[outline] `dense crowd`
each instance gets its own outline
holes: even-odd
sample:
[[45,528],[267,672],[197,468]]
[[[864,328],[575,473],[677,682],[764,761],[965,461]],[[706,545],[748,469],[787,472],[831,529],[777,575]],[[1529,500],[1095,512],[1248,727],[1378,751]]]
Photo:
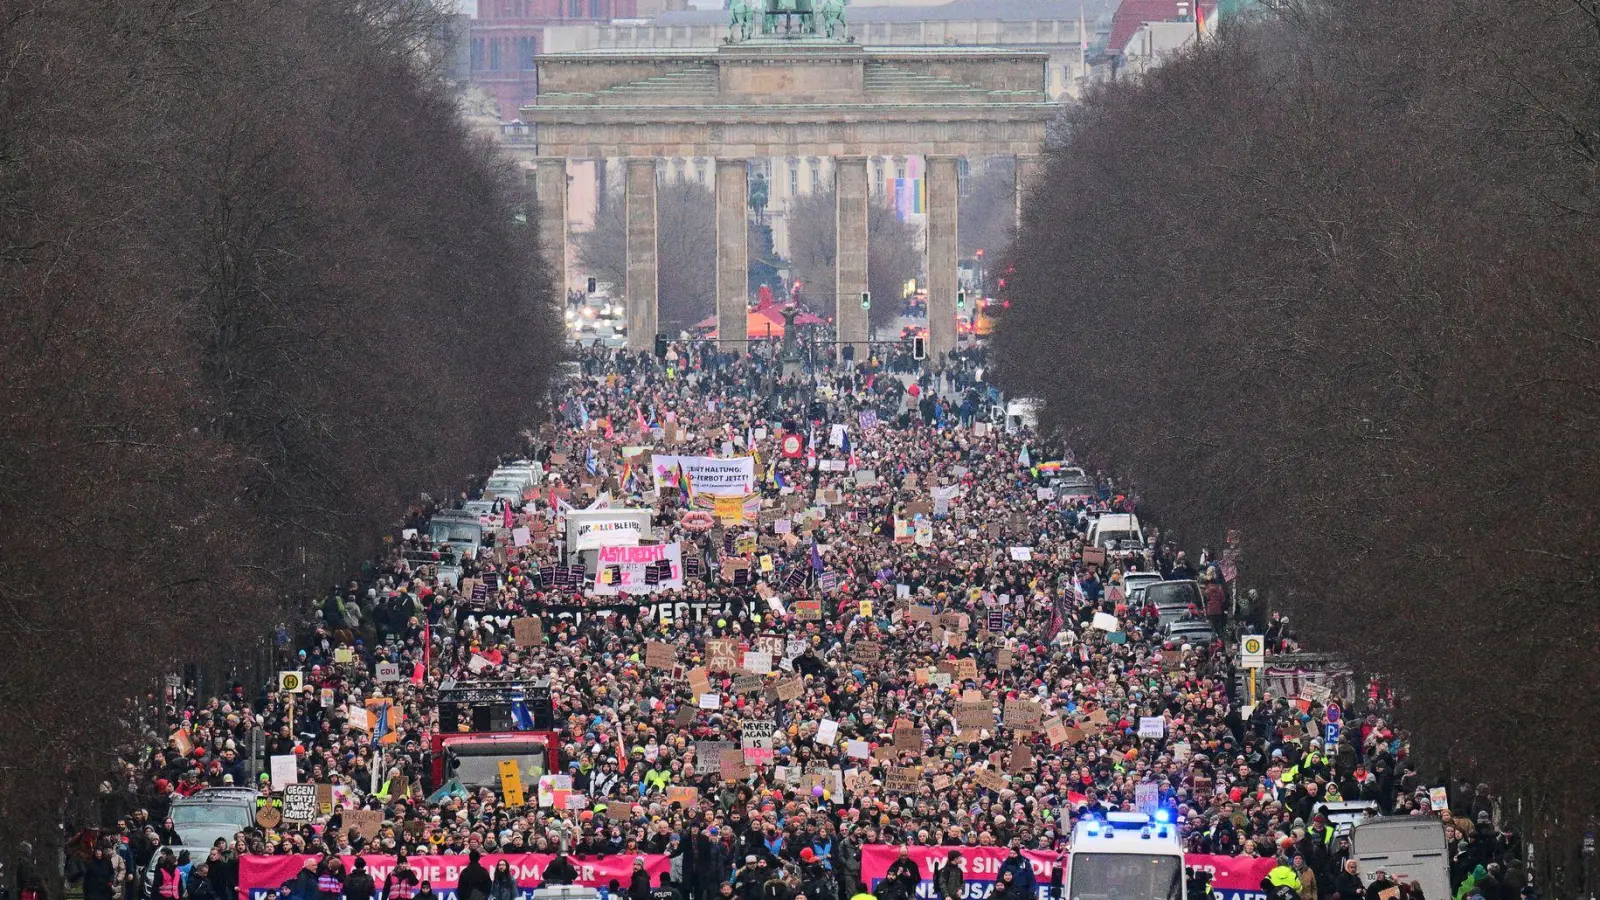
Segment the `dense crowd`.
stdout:
[[[1095,515],[1134,506],[1104,480],[1087,497],[1053,495],[1044,463],[1067,458],[1005,414],[976,350],[955,354],[941,377],[922,373],[898,355],[788,373],[771,355],[724,356],[703,345],[675,345],[667,357],[588,350],[549,423],[526,448],[551,472],[534,498],[493,508],[497,542],[463,565],[462,578],[493,585],[476,599],[439,580],[422,505],[361,576],[318,597],[309,623],[279,632],[277,668],[307,673],[293,716],[271,685],[235,684],[227,696],[201,697],[188,685],[173,691],[150,731],[152,745],[103,786],[101,841],[83,871],[88,900],[141,900],[141,894],[209,900],[236,892],[242,854],[332,853],[282,889],[295,900],[429,897],[432,887],[392,875],[376,884],[360,859],[344,872],[337,855],[534,852],[671,856],[671,885],[619,884],[635,900],[708,900],[841,900],[860,892],[864,844],[989,846],[1064,851],[1076,817],[1156,803],[1173,811],[1190,852],[1280,858],[1273,886],[1302,900],[1380,896],[1346,867],[1348,849],[1320,807],[1335,800],[1368,800],[1385,814],[1427,814],[1428,792],[1381,700],[1344,696],[1347,724],[1336,746],[1323,746],[1323,704],[1272,696],[1246,710],[1234,686],[1239,587],[1203,547],[1187,555],[1153,534],[1145,551],[1094,566],[1084,561],[1084,535]],[[506,803],[487,786],[471,792],[433,783],[428,756],[441,680],[548,680],[562,762],[581,807]],[[706,604],[708,616],[593,616],[550,624],[535,646],[518,646],[508,621],[562,607],[619,603],[547,584],[567,509],[609,500],[619,506],[654,506],[656,531],[699,563],[676,598]],[[385,825],[370,838],[343,827],[344,809],[322,823],[250,829],[201,858],[162,860],[157,848],[181,843],[164,814],[169,802],[207,786],[268,785],[245,758],[251,731],[262,729],[266,755],[294,755],[301,781],[343,785],[341,803],[384,811]],[[622,455],[630,445],[687,455],[754,455],[762,511],[747,524],[690,531],[687,504]],[[1525,884],[1514,837],[1496,828],[1492,802],[1469,786],[1449,826],[1457,881],[1486,900],[1511,900]],[[1140,570],[1202,582],[1218,632],[1209,644],[1164,641],[1151,607],[1129,604],[1123,579]],[[778,646],[759,690],[737,688],[738,670],[708,670],[712,704],[691,691],[686,671],[707,668],[714,642],[744,651]],[[696,743],[741,740],[747,727],[773,725],[772,758],[733,772],[696,766]],[[348,711],[385,698],[399,714],[396,727],[378,739]],[[1030,896],[1034,875],[1025,861],[1000,878],[999,895]],[[674,666],[647,664],[649,642],[670,643]],[[877,895],[908,897],[916,885],[890,874]],[[483,896],[504,900],[509,876],[488,871]],[[405,678],[379,683],[376,666],[396,662]],[[802,436],[804,454],[784,456],[782,436]],[[819,619],[795,615],[802,600],[821,600]],[[1160,736],[1140,737],[1141,719],[1161,718]],[[1289,641],[1285,622],[1267,620],[1272,641]],[[698,799],[667,801],[670,789],[693,786]],[[529,527],[534,539],[512,547],[511,527]],[[729,576],[729,560],[755,574],[748,584]],[[785,700],[772,691],[778,681],[800,688]],[[151,888],[132,875],[155,864]],[[1096,614],[1115,617],[1116,630],[1096,627]],[[959,885],[939,884],[940,896],[960,897]]]

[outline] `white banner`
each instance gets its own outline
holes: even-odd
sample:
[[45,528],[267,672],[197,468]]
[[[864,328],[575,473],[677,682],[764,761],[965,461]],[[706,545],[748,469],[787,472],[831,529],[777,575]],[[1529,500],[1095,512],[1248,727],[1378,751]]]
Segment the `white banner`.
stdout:
[[[637,546],[603,546],[598,549],[598,568],[590,593],[599,596],[615,596],[621,594],[644,594],[684,588],[681,546],[677,541],[668,544]],[[652,584],[648,574],[651,567],[655,567],[658,579]]]
[[608,546],[636,546],[651,530],[651,510],[605,509],[597,510],[569,511],[566,515],[567,543],[570,550],[590,550]]
[[755,492],[755,475],[754,458],[749,456],[725,458],[665,455],[656,455],[651,459],[657,489],[680,486],[680,472],[687,479],[689,495],[705,494],[715,496],[742,496]]

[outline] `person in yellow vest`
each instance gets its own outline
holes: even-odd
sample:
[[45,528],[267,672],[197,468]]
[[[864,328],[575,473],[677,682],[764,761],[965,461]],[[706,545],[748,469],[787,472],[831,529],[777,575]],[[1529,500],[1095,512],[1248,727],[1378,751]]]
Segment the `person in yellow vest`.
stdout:
[[877,900],[876,896],[870,892],[865,884],[857,883],[855,887],[855,892],[849,900]]
[[1299,875],[1290,867],[1286,858],[1281,855],[1277,857],[1275,865],[1261,882],[1261,888],[1267,895],[1267,900],[1299,900],[1301,883]]

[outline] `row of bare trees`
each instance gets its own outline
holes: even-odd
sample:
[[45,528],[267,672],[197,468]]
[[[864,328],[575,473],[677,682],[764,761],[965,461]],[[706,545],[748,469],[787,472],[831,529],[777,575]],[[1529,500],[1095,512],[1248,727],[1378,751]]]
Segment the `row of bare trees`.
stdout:
[[250,643],[292,603],[347,574],[422,490],[451,490],[533,421],[560,348],[548,273],[538,264],[518,179],[466,132],[430,64],[441,22],[432,4],[406,0],[176,0],[152,5],[0,1],[0,466],[0,851],[27,837],[49,843],[67,797],[92,792],[135,726],[130,704],[180,662],[216,656]]
[[1070,112],[1042,179],[1027,199],[997,349],[1006,388],[1045,399],[1048,419],[1093,461],[1125,477],[1187,544],[1218,543],[1225,528],[1242,529],[1248,565],[1319,644],[1344,650],[1395,681],[1426,766],[1494,783],[1524,817],[1545,875],[1568,879],[1580,869],[1577,838],[1600,806],[1600,673],[1592,661],[1600,627],[1600,197],[1600,7],[1591,0],[1344,0],[1302,3],[1234,26],[1139,81],[1107,84]]

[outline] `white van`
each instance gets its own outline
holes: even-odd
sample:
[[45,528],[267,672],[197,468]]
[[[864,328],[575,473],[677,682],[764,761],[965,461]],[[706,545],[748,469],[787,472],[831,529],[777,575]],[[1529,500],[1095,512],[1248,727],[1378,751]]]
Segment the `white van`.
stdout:
[[1357,861],[1359,874],[1365,880],[1372,880],[1376,871],[1383,870],[1392,880],[1416,880],[1425,897],[1450,897],[1450,877],[1447,840],[1442,822],[1436,818],[1417,816],[1389,816],[1366,820],[1355,825],[1350,834],[1350,859]]
[[1145,549],[1146,541],[1137,515],[1121,513],[1107,513],[1101,515],[1091,523],[1087,540],[1091,546],[1103,548],[1112,554],[1126,555],[1141,552]]

